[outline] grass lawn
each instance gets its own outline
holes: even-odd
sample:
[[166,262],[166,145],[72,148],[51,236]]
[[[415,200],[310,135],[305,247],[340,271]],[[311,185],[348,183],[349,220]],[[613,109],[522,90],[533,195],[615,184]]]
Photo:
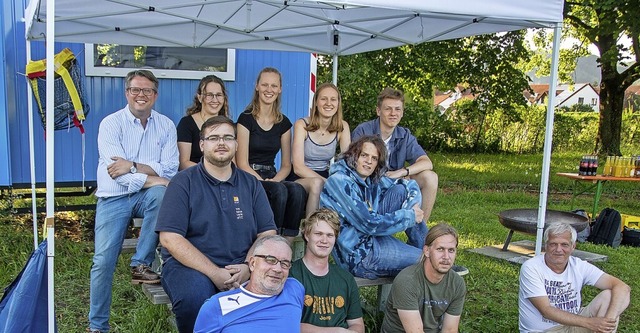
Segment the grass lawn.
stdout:
[[[430,225],[444,221],[456,227],[461,236],[457,262],[469,268],[470,274],[465,276],[468,292],[461,324],[461,332],[516,332],[518,327],[517,295],[519,266],[466,251],[468,249],[504,243],[508,230],[501,226],[497,218],[498,212],[511,208],[538,208],[541,160],[541,155],[500,155],[432,154],[440,180],[440,188]],[[60,332],[82,332],[87,325],[87,316],[89,305],[89,273],[93,248],[91,237],[92,213],[58,213],[56,220],[59,236],[56,241],[56,310]],[[112,332],[174,332],[170,322],[171,315],[165,306],[151,305],[139,287],[129,284],[128,261],[131,255],[123,254],[116,271],[111,319]],[[633,291],[631,304],[621,318],[619,332],[640,332],[640,313],[640,306],[635,295],[640,286],[637,277],[640,249],[623,246],[617,249],[589,244],[578,244],[579,249],[608,255],[609,261],[596,264],[607,272],[620,278],[630,285]],[[6,286],[21,270],[33,246],[29,216],[12,216],[4,213],[0,221],[0,233],[2,237],[0,244],[0,286]],[[555,176],[555,172],[571,172],[576,170],[580,154],[557,154],[552,157],[551,174],[547,209],[567,210],[571,208],[571,180]],[[612,207],[625,214],[640,215],[640,205],[636,204],[640,193],[640,183],[618,183],[607,183],[599,208]],[[365,317],[368,332],[377,332],[382,318],[368,314]],[[590,195],[582,195],[576,201],[576,207],[590,210],[593,202]],[[375,292],[372,288],[361,288],[362,296],[370,302]],[[588,288],[583,292],[586,302],[596,294],[596,289]],[[512,240],[531,239],[535,237],[516,233]]]

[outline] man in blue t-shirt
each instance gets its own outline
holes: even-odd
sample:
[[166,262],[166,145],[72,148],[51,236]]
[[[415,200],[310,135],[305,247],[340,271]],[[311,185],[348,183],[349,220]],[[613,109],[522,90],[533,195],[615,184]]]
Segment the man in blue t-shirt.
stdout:
[[192,332],[199,309],[207,298],[219,292],[236,288],[249,279],[248,261],[251,246],[258,238],[276,233],[273,215],[263,188],[253,176],[235,167],[232,161],[237,148],[235,124],[223,115],[208,119],[202,126],[200,145],[204,157],[197,165],[179,172],[168,185],[155,229],[163,246],[162,253],[164,262],[161,283],[172,303],[172,310],[175,314],[179,332]]
[[422,196],[421,208],[424,213],[424,222],[428,221],[435,202],[438,185],[438,176],[433,170],[433,164],[424,150],[418,143],[416,137],[412,135],[409,129],[398,125],[403,117],[404,109],[404,95],[401,91],[390,88],[386,88],[378,95],[376,111],[378,118],[358,125],[352,132],[352,142],[365,135],[379,135],[385,143],[388,153],[388,169],[386,176],[395,179],[405,177],[411,178],[418,183]]
[[251,277],[249,281],[236,289],[217,294],[207,300],[199,312],[193,333],[234,333],[279,332],[296,333],[301,331],[299,321],[301,316],[304,294],[304,287],[295,279],[288,277],[291,266],[292,251],[289,242],[281,236],[271,235],[257,239],[248,264],[251,271]]

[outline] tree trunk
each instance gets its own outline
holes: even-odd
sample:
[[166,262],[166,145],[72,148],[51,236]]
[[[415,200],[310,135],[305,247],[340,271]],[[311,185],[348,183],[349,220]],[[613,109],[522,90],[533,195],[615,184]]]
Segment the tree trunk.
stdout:
[[483,108],[483,112],[482,114],[480,123],[478,127],[478,131],[476,135],[475,141],[473,145],[472,151],[477,152],[479,152],[479,143],[481,139],[482,134],[485,132],[484,126],[487,115],[487,112],[484,106],[482,106]]
[[600,87],[600,114],[598,134],[596,146],[596,153],[602,156],[615,155],[621,155],[620,149],[621,135],[622,117],[624,97],[624,93],[625,89],[621,87],[621,82],[617,77],[605,79],[604,72]]
[[[620,155],[620,145],[623,107],[624,101],[624,92],[627,87],[623,84],[625,76],[617,72],[617,58],[604,57],[600,56],[599,60],[601,68],[600,99],[600,106],[599,125],[594,153],[601,156]],[[600,34],[598,37],[599,43],[597,44],[601,55],[616,47],[616,38],[611,34]]]

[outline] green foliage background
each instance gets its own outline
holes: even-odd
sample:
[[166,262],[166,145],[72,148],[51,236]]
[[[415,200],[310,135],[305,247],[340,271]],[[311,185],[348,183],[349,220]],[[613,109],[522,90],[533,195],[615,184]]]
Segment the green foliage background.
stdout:
[[[375,118],[376,96],[384,87],[391,86],[405,91],[405,111],[401,125],[410,129],[424,148],[430,152],[538,153],[543,151],[546,119],[546,106],[526,106],[519,85],[512,89],[518,91],[518,95],[498,99],[484,94],[492,91],[479,91],[474,100],[461,99],[442,114],[433,107],[433,89],[437,79],[434,75],[412,84],[386,72],[380,73],[381,69],[390,69],[384,66],[385,60],[390,63],[395,56],[388,50],[343,57],[339,59],[340,68],[338,82],[343,101],[344,116],[352,129],[362,122]],[[553,151],[580,151],[586,153],[594,153],[600,114],[577,108],[555,110],[554,116]],[[640,154],[640,113],[623,112],[621,150],[622,155]],[[321,58],[319,66],[319,77],[325,81],[329,81],[331,58]],[[399,66],[397,72],[405,72]],[[494,102],[486,103],[487,97]],[[383,81],[376,78],[386,77]]]

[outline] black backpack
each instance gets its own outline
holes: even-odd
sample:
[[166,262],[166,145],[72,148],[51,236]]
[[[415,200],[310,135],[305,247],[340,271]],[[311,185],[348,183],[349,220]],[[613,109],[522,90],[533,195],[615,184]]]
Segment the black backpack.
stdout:
[[621,230],[621,215],[617,210],[610,208],[606,208],[601,211],[591,229],[590,235],[587,240],[595,244],[605,244],[617,248],[620,244],[622,239]]

